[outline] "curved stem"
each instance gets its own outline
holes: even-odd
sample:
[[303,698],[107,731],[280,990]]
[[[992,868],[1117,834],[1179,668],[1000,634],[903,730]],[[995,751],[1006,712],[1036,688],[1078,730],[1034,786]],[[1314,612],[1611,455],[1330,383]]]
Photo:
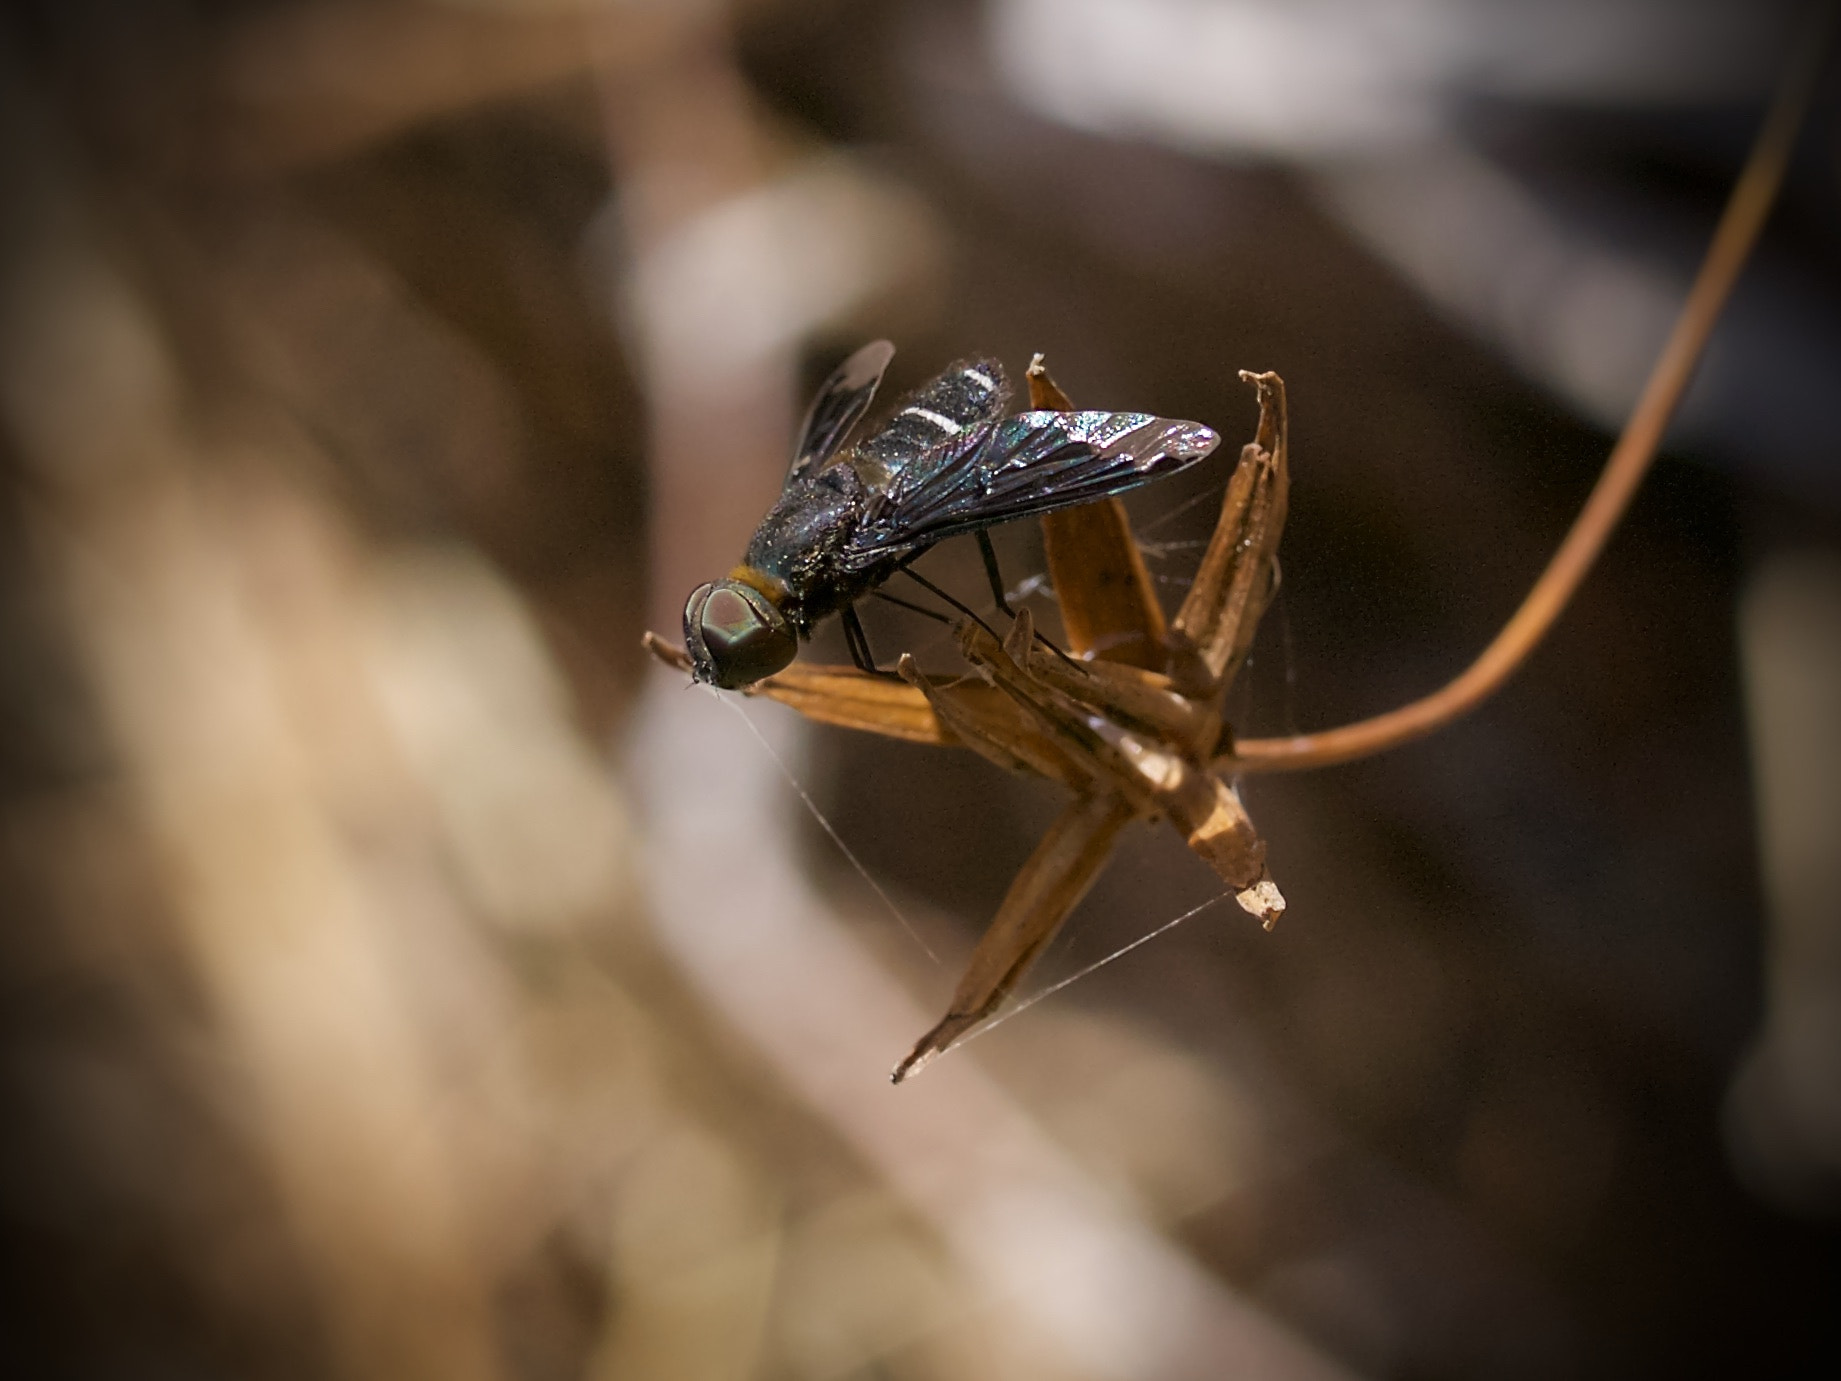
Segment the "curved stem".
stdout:
[[1823,0],[1792,59],[1767,118],[1732,193],[1679,318],[1600,477],[1569,533],[1519,608],[1470,667],[1435,693],[1382,715],[1314,734],[1238,741],[1230,766],[1240,771],[1276,771],[1320,767],[1371,755],[1429,734],[1474,708],[1507,680],[1545,636],[1596,560],[1650,465],[1716,323],[1765,222],[1777,192],[1820,71],[1834,4]]

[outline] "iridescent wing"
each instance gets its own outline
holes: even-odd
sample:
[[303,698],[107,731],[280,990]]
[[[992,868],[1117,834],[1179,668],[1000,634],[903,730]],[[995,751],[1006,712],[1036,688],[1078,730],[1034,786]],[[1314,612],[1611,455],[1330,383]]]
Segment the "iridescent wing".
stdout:
[[1087,503],[1180,471],[1208,456],[1220,442],[1217,433],[1199,424],[1136,413],[1035,411],[967,428],[907,462],[868,501],[859,524],[839,558],[847,570],[864,571],[889,558],[903,556],[945,538],[1015,519]]
[[884,339],[862,346],[831,374],[817,393],[802,424],[788,476],[788,482],[822,466],[836,454],[869,406],[894,353],[894,346]]

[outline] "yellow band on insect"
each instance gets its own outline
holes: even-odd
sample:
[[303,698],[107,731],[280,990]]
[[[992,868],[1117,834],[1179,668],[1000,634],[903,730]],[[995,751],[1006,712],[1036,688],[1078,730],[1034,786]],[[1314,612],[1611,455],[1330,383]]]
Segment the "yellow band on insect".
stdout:
[[783,603],[788,592],[784,583],[765,572],[744,563],[736,566],[728,573],[727,579],[746,585],[758,591],[777,607]]

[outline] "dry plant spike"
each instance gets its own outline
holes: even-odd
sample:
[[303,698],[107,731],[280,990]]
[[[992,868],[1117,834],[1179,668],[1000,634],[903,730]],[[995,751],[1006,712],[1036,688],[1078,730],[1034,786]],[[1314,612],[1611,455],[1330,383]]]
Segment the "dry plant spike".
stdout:
[[1225,495],[1217,525],[1173,626],[1178,645],[1191,648],[1206,671],[1205,694],[1217,696],[1224,691],[1249,649],[1274,586],[1276,554],[1289,502],[1288,425],[1284,384],[1277,374],[1241,371],[1240,378],[1256,388],[1261,414],[1255,440],[1247,445]]
[[1089,889],[1108,859],[1120,831],[1136,812],[1115,793],[1077,797],[1056,820],[1011,884],[999,911],[978,944],[942,1020],[924,1035],[892,1072],[892,1082],[901,1083],[995,1014],[1048,942]]
[[[1137,803],[1143,813],[1165,815],[1183,836],[1187,845],[1236,893],[1241,905],[1270,929],[1284,909],[1284,900],[1265,870],[1265,848],[1235,791],[1200,762],[1167,745],[1131,732],[1104,715],[1087,712],[1083,725],[1098,743],[1088,748],[1124,797]],[[1151,811],[1142,809],[1147,795]]]
[[1073,667],[1038,644],[1030,650],[1025,666],[1032,676],[1072,698],[1100,709],[1110,718],[1176,744],[1188,754],[1208,763],[1220,755],[1227,734],[1217,706],[1213,702],[1193,700],[1177,691],[1169,677],[1123,663],[1095,661]]
[[874,732],[913,743],[948,745],[958,742],[917,689],[885,676],[870,676],[853,667],[805,666],[796,665],[750,688],[744,693],[774,700],[813,720],[845,728]]
[[[870,676],[853,667],[798,664],[742,690],[742,694],[773,699],[815,721],[878,734],[916,743],[946,746],[960,742],[936,715],[927,697],[915,688],[884,677]],[[650,630],[643,635],[642,644],[658,661],[689,676],[692,664],[687,654]]]
[[[1077,410],[1069,397],[1052,378],[1046,366],[1044,353],[1038,352],[1032,357],[1026,376],[1031,410],[1073,411]],[[1096,508],[1102,505],[1089,505]]]
[[661,663],[689,675],[692,670],[692,663],[687,653],[648,629],[642,636],[642,647]]
[[[1035,643],[1030,612],[1023,609],[1001,646],[985,629],[967,622],[960,631],[963,654],[1032,719],[1036,733],[1058,742],[1058,753],[1092,784],[1064,812],[1013,883],[998,914],[980,942],[943,1019],[920,1040],[891,1076],[899,1084],[992,1017],[1086,893],[1110,854],[1119,829],[1133,817],[1167,815],[1191,847],[1235,892],[1237,902],[1270,929],[1284,909],[1284,900],[1264,866],[1264,846],[1234,791],[1206,768],[1206,760],[1168,741],[1135,733],[1091,698],[1099,683],[1070,670]],[[943,690],[935,690],[942,718],[958,727]],[[1067,691],[1036,673],[1065,678]],[[1144,681],[1127,681],[1135,692],[1148,689]],[[986,754],[999,761],[1006,744]],[[911,674],[912,660],[903,657],[904,674]]]
[[921,673],[910,654],[903,653],[898,662],[899,675],[926,698],[935,717],[952,741],[965,745],[1004,769],[1043,776],[1079,791],[1090,791],[1094,773],[1068,753],[1055,734],[1045,731],[1037,719],[1015,701],[987,682],[973,680],[935,681]]
[[[1075,654],[1160,671],[1165,668],[1165,618],[1141,552],[1133,536],[1124,504],[1117,497],[1045,515],[1041,520],[1049,578],[1060,602],[1066,638]],[[1031,408],[1073,412],[1075,406],[1049,375],[1042,354],[1035,355],[1026,374]]]
[[[1084,790],[1096,793],[1110,789],[1128,797],[1139,815],[1161,814],[1152,783],[1097,732],[1094,725],[1105,718],[1102,712],[1036,679],[1017,661],[1014,652],[1026,648],[1012,632],[1010,648],[998,643],[986,630],[970,623],[960,626],[960,649],[966,660],[1019,707],[1038,732],[1052,739],[1082,775]],[[1028,634],[1029,611],[1023,610],[1017,621]]]
[[[1018,653],[1034,650],[1026,609],[1003,647],[998,647],[984,630],[967,624],[961,631],[962,650],[969,662],[988,672],[996,685],[1029,711],[1044,732],[1057,738],[1067,756],[1081,764],[1096,785],[1117,792],[1144,816],[1168,816],[1190,845],[1237,893],[1253,889],[1264,876],[1264,849],[1235,793],[1209,771],[1206,759],[1184,751],[1181,743],[1134,731],[1093,696],[1069,695],[1033,673],[1047,661],[1032,657],[1027,670]],[[1275,910],[1263,893],[1258,907],[1250,909],[1269,925],[1283,906],[1281,897]]]

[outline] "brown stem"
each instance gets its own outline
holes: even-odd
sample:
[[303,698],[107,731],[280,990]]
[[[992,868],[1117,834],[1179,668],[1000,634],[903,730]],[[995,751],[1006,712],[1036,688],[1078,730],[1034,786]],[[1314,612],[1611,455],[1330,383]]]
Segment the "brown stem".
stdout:
[[1819,75],[1834,9],[1832,0],[1823,0],[1791,61],[1767,118],[1732,193],[1682,311],[1623,432],[1574,525],[1525,600],[1473,664],[1445,687],[1422,699],[1370,719],[1309,735],[1238,741],[1231,765],[1243,771],[1277,771],[1319,767],[1371,755],[1427,735],[1474,708],[1507,680],[1543,638],[1591,568],[1650,465],[1721,312],[1767,218]]

